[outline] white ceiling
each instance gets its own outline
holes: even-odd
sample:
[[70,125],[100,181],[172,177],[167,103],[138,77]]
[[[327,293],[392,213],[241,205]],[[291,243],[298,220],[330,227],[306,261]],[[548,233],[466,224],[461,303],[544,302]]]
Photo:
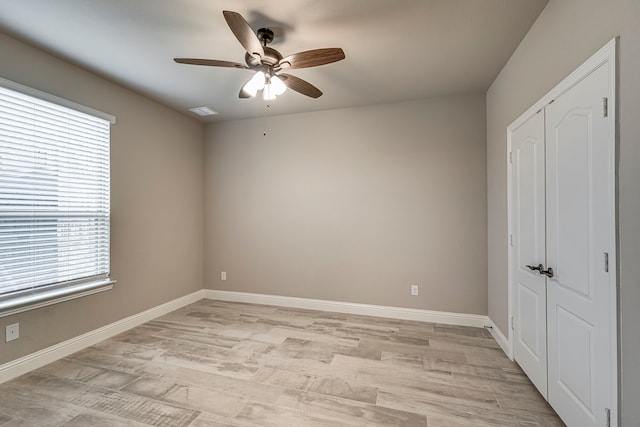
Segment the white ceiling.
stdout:
[[[220,113],[210,121],[320,110],[391,102],[487,89],[546,4],[545,0],[182,0],[0,0],[0,31],[26,41],[187,114],[187,109],[206,105]],[[315,100],[290,90],[269,105],[261,99],[238,99],[239,88],[251,75],[251,71],[175,64],[173,57],[191,57],[244,62],[244,51],[229,29],[222,15],[224,9],[242,14],[253,28],[268,27],[276,31],[276,40],[270,45],[285,55],[314,48],[339,47],[345,50],[346,60],[311,69],[290,70],[289,73],[307,80],[325,93]]]

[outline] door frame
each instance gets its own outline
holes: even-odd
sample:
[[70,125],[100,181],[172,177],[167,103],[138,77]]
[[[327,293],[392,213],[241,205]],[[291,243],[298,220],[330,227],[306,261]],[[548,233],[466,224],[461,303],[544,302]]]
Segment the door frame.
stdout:
[[618,138],[617,96],[618,88],[616,83],[617,71],[617,48],[618,36],[611,40],[521,115],[507,127],[507,148],[506,153],[507,175],[507,201],[508,229],[506,242],[508,250],[507,260],[508,270],[508,313],[507,340],[508,344],[507,353],[508,357],[513,361],[513,328],[515,288],[514,280],[515,274],[512,263],[515,256],[514,248],[511,244],[512,226],[512,165],[510,161],[512,146],[512,134],[531,117],[581,81],[604,63],[609,63],[609,82],[612,89],[611,97],[608,101],[608,114],[612,119],[613,125],[610,130],[611,186],[610,190],[612,215],[609,230],[613,239],[609,261],[613,284],[610,288],[610,300],[611,326],[610,335],[612,351],[610,373],[612,379],[610,392],[611,400],[611,427],[619,426],[618,416],[619,412],[619,352],[618,319],[619,315],[618,302],[618,264],[617,260],[618,240],[618,194],[617,167],[618,161],[617,148],[619,143]]

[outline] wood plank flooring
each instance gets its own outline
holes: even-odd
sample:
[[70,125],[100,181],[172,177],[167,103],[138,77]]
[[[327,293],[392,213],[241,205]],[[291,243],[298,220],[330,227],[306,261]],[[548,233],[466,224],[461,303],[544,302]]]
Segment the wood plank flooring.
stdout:
[[489,333],[482,329],[268,306],[202,300],[107,340],[0,386],[0,426],[194,426],[427,426],[431,427],[488,426],[565,426],[515,364],[507,359]]

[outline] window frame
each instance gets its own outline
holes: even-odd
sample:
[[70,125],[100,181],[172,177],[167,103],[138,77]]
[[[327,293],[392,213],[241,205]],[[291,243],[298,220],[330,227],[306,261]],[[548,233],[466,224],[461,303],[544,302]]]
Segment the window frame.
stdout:
[[[92,277],[85,277],[80,279],[40,286],[36,288],[28,288],[11,292],[0,296],[0,318],[27,311],[94,294],[112,289],[116,281],[108,275]],[[83,113],[106,121],[113,125],[117,121],[114,116],[81,104],[0,77],[0,87],[10,90]],[[109,242],[109,252],[111,246]]]

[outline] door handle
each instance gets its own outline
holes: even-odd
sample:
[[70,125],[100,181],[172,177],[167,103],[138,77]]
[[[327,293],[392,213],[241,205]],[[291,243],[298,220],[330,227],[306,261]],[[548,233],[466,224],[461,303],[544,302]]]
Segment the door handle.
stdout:
[[546,270],[540,270],[540,273],[550,278],[552,278],[554,275],[553,269],[550,267]]
[[533,271],[539,271],[541,274],[544,268],[542,264],[540,264],[537,266],[526,265],[526,267]]
[[543,265],[539,264],[538,266],[526,265],[526,267],[533,271],[537,271],[541,274],[546,276],[550,278],[552,278],[554,275],[553,269],[551,267],[546,270],[545,270]]

